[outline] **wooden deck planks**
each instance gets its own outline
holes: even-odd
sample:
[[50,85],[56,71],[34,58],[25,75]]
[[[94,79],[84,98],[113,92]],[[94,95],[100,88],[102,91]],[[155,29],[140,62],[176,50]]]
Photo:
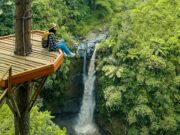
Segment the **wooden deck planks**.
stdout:
[[[44,57],[45,56],[55,58],[60,54],[53,52],[49,52],[47,49],[41,48],[42,49],[38,48],[38,49],[33,46],[32,50],[32,54],[35,55],[42,55]],[[4,44],[0,42],[1,49],[3,49],[8,51],[13,50],[10,52],[13,52],[15,48],[16,47],[12,47],[14,46],[7,44],[9,45],[4,46]]]
[[4,56],[4,58],[6,58],[10,60],[11,61],[16,60],[18,63],[18,61],[22,61],[26,63],[26,62],[30,62],[36,64],[36,63],[39,64],[45,64],[45,65],[50,63],[50,61],[48,60],[43,60],[39,58],[33,57],[33,55],[32,54],[28,56],[18,56],[13,54],[15,53],[11,52],[10,52],[3,50],[1,53],[0,51],[0,55]]
[[[9,65],[12,65],[12,83],[15,84],[20,83],[43,76],[47,75],[55,71],[62,64],[64,57],[63,59],[63,54],[60,50],[60,52],[49,52],[46,48],[42,48],[41,43],[41,38],[44,32],[42,31],[34,30],[36,31],[32,31],[31,37],[32,49],[32,53],[28,56],[18,56],[14,54],[15,44],[15,35],[11,35],[0,37],[0,47],[1,45],[0,52],[0,76],[2,75],[4,71],[8,68]],[[7,81],[8,75],[7,75],[2,79],[4,80],[0,80],[0,87],[2,87],[6,88],[7,86]]]

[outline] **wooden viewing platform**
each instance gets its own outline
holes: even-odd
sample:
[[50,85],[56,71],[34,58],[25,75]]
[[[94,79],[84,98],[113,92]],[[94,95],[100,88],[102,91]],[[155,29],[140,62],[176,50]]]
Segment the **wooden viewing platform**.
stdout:
[[11,35],[5,36],[0,37],[0,87],[4,89],[8,87],[8,74],[6,74],[3,78],[3,76],[11,64],[12,67],[11,84],[11,85],[16,84],[23,83],[23,82],[39,78],[45,76],[46,76],[53,72],[57,70],[58,68],[62,63],[64,58],[63,55],[62,51],[56,52],[50,52],[46,49],[41,47],[41,38],[44,32],[44,31],[35,30],[31,32],[32,53],[30,55],[26,56],[19,56],[14,54],[15,44],[15,34]]

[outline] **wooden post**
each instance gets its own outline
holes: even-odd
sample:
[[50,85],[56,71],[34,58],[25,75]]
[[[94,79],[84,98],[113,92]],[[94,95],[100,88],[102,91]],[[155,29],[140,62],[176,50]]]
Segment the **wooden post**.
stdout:
[[15,20],[16,18],[15,34],[16,40],[15,49],[14,53],[18,55],[24,56],[30,54],[32,50],[32,46],[30,41],[31,33],[30,34],[31,30],[31,6],[32,0],[16,0],[16,13]]

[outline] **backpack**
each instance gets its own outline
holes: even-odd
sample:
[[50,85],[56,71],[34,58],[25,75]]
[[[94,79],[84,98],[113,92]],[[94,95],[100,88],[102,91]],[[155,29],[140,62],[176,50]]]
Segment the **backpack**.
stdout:
[[44,32],[43,36],[42,34],[42,39],[41,43],[43,48],[47,48],[49,45],[49,39],[48,41],[49,35],[51,32],[50,33],[48,32]]

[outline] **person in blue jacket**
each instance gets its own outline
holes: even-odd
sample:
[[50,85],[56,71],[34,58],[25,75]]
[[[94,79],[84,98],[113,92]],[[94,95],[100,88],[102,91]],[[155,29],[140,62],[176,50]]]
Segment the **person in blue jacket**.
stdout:
[[68,47],[67,48],[66,42],[62,39],[60,40],[56,39],[55,35],[56,33],[56,26],[58,26],[54,23],[51,23],[49,26],[49,33],[48,37],[49,47],[49,51],[53,51],[57,49],[61,49],[64,53],[65,56],[74,57],[75,55],[75,53],[72,53]]

